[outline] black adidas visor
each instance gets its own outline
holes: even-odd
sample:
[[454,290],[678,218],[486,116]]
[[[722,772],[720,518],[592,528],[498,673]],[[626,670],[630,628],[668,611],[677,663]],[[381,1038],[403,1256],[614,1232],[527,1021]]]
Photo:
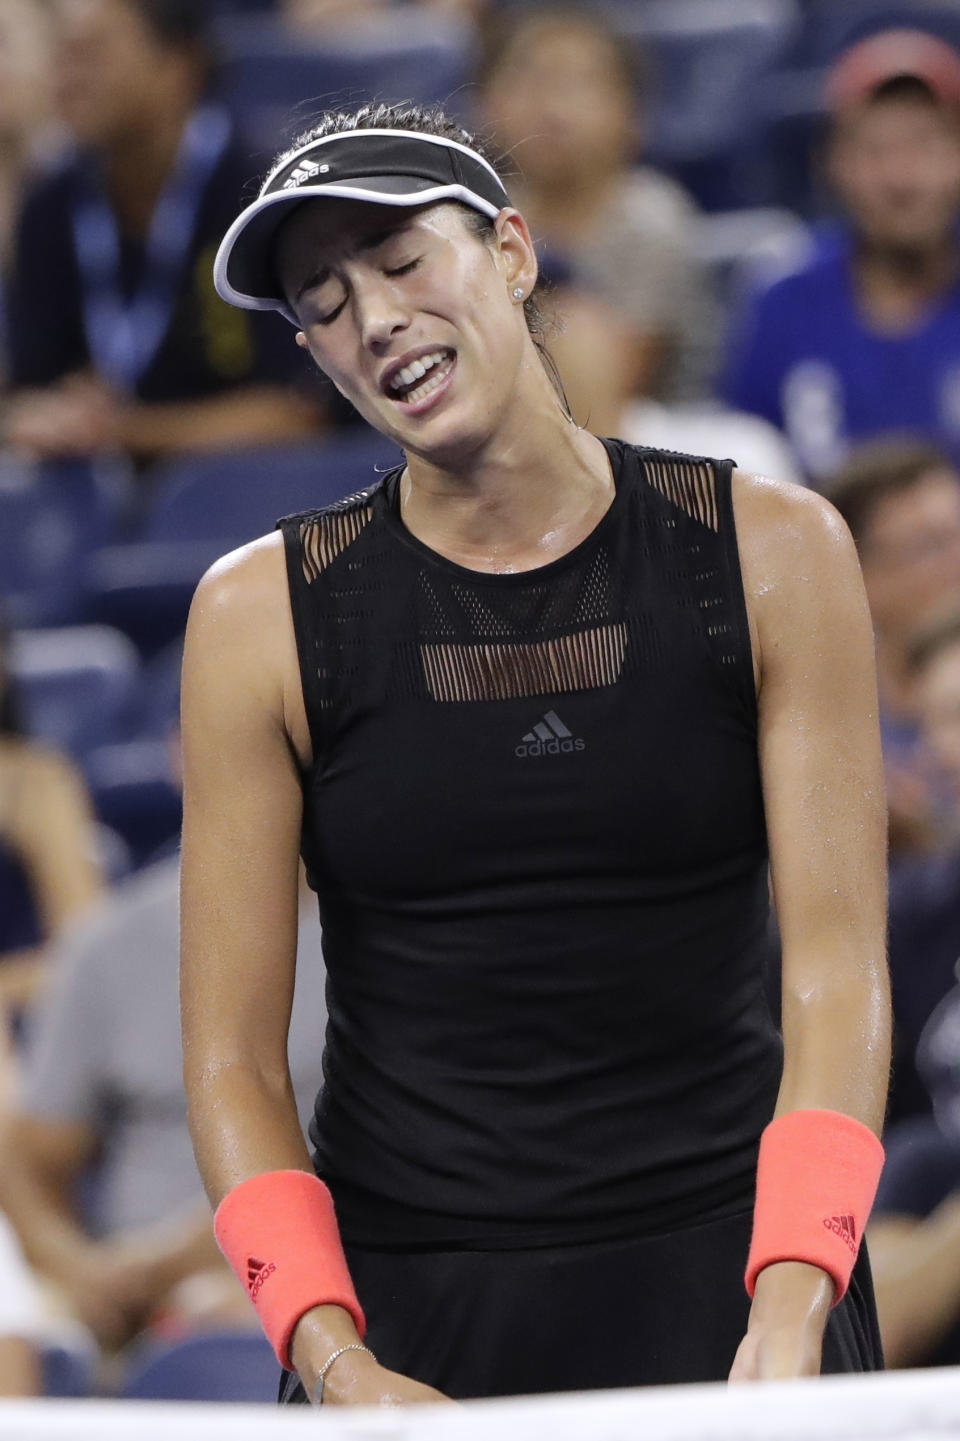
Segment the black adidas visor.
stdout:
[[294,324],[298,323],[281,290],[274,265],[274,244],[277,232],[296,206],[313,197],[336,197],[404,207],[433,204],[445,200],[458,201],[493,218],[511,201],[493,167],[475,151],[455,141],[407,131],[370,129],[338,133],[303,146],[269,174],[257,199],[240,214],[221,242],[214,266],[215,287],[222,298],[238,307],[254,310],[277,310]]

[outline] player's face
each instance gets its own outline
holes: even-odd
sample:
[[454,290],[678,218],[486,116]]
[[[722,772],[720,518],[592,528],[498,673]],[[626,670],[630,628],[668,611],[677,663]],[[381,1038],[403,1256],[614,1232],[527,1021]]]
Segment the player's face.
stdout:
[[408,450],[444,462],[485,444],[516,393],[519,371],[529,346],[522,309],[511,293],[516,283],[532,289],[536,265],[526,229],[516,212],[504,210],[498,218],[496,242],[487,245],[472,232],[464,208],[450,203],[414,210],[341,200],[315,199],[299,207],[278,236],[277,259],[283,290],[301,325],[301,340],[322,370],[373,426]]
[[831,150],[831,172],[834,184],[862,236],[874,246],[921,250],[944,242],[954,229],[960,209],[960,128],[945,108],[918,98],[903,98],[865,106],[841,124]]

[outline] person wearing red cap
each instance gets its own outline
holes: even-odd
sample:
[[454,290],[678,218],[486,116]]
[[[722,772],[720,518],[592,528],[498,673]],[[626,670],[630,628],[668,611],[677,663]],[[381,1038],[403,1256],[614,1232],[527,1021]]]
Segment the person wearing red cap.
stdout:
[[825,97],[831,120],[826,153],[829,179],[847,222],[839,241],[822,245],[809,263],[752,300],[733,337],[724,389],[730,403],[765,417],[785,430],[806,473],[816,481],[840,465],[852,443],[895,431],[920,434],[960,456],[960,56],[946,43],[920,31],[890,30],[864,40],[842,55],[827,79]]

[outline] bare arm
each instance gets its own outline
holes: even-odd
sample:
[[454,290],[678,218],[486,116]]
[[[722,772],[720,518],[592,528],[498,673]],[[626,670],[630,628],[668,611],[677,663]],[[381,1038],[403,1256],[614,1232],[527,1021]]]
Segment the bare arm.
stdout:
[[[296,957],[298,860],[302,805],[299,768],[309,761],[309,748],[280,536],[249,545],[214,568],[199,587],[188,624],[183,683],[184,794],[181,988],[186,1089],[194,1147],[207,1192],[215,1206],[231,1188],[255,1174],[282,1169],[313,1171],[299,1125],[288,1069],[286,1047]],[[384,1370],[361,1352],[343,1355],[329,1375],[329,1400],[367,1402],[434,1399],[437,1393]],[[332,1351],[359,1339],[349,1312],[337,1306],[317,1306],[295,1328],[292,1351],[296,1368],[309,1387]]]
[[146,458],[159,458],[178,452],[228,449],[240,445],[288,441],[315,436],[325,428],[326,418],[322,406],[307,399],[289,385],[246,385],[219,395],[197,400],[153,403],[123,401],[95,376],[79,373],[45,389],[14,392],[3,409],[4,440],[19,451],[40,458],[93,454],[105,450],[121,449]]
[[[103,876],[95,855],[94,818],[87,793],[79,774],[66,758],[31,743],[14,740],[0,749],[0,791],[7,801],[0,808],[0,827],[7,842],[20,858],[29,876],[45,938],[50,939],[95,900],[103,888]],[[0,1001],[15,1011],[32,1004],[44,979],[46,959],[45,945],[7,954],[0,975]]]
[[207,400],[131,406],[120,413],[118,442],[122,448],[134,454],[154,458],[185,451],[217,451],[239,446],[288,442],[315,437],[326,428],[321,406],[308,401],[291,387],[261,385],[244,387]]
[[76,1212],[74,1187],[96,1150],[96,1133],[87,1122],[54,1121],[22,1114],[13,1116],[5,1123],[0,1149],[0,1205],[16,1230],[24,1254],[35,1269],[53,1282],[68,1300],[71,1309],[105,1345],[116,1346],[128,1340],[134,1329],[133,1317],[116,1287],[100,1247],[85,1231]]
[[884,1214],[870,1225],[869,1236],[873,1274],[886,1363],[892,1367],[922,1366],[935,1346],[960,1317],[960,1195],[951,1195],[925,1219]]
[[184,821],[183,827],[181,988],[186,1086],[192,1135],[205,1186],[214,1206],[237,1183],[266,1170],[312,1168],[297,1120],[286,1059],[286,1038],[293,992],[297,917],[297,869],[301,795],[296,759],[285,719],[285,668],[296,666],[280,538],[271,537],[225,559],[202,581],[192,607],[185,649],[183,684]]
[[[736,477],[735,502],[743,576],[759,671],[759,746],[775,898],[782,940],[784,1067],[776,1113],[807,1107],[844,1111],[879,1133],[882,1125],[890,1057],[889,989],[885,956],[885,813],[871,625],[852,541],[833,509],[816,495],[760,478]],[[796,1262],[767,1267],[758,1279],[751,1319],[766,1331],[805,1333],[814,1352],[805,1363],[775,1358],[770,1347],[755,1374],[785,1374],[794,1368],[819,1369],[819,1339],[833,1296],[832,1282],[820,1269]]]
[[95,855],[93,813],[83,780],[67,758],[32,744],[16,743],[21,753],[19,764],[13,759],[12,801],[6,829],[8,839],[22,860],[33,883],[44,928],[52,936],[96,899],[103,886],[103,876]]

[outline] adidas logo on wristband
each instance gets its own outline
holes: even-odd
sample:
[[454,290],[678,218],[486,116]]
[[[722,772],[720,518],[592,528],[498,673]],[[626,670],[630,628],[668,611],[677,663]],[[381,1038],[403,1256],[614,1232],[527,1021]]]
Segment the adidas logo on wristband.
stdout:
[[856,1231],[855,1221],[852,1215],[826,1217],[822,1220],[825,1228],[831,1231],[841,1239],[854,1254],[857,1250]]
[[256,1300],[263,1285],[267,1278],[277,1270],[274,1262],[265,1263],[252,1256],[247,1259],[247,1272],[250,1295],[252,1299]]

